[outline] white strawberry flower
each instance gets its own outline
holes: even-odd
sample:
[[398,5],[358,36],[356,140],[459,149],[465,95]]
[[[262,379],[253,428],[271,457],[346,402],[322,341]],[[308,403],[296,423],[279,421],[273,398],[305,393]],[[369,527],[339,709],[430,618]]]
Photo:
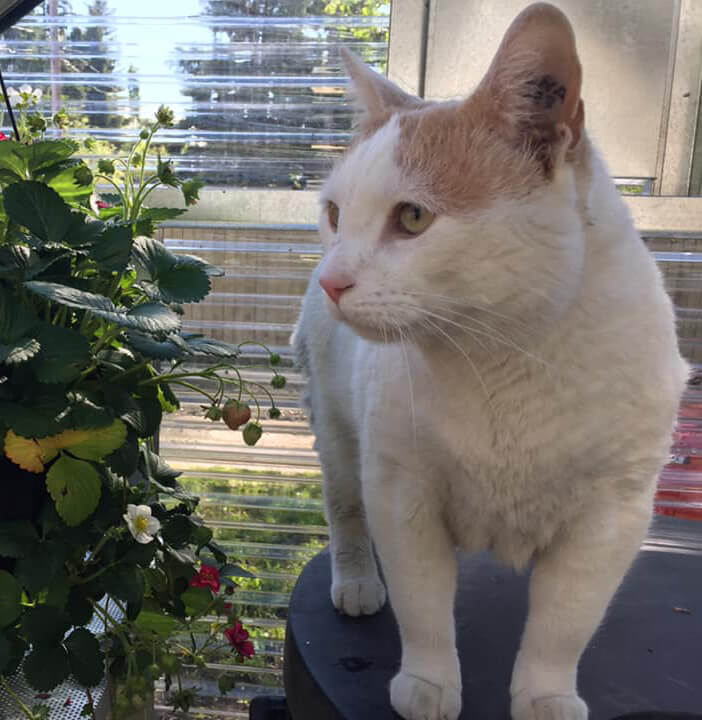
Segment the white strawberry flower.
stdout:
[[41,100],[43,93],[42,89],[36,88],[31,92],[31,97],[34,102],[37,103]]
[[7,90],[7,95],[11,106],[14,107],[22,102],[22,97],[20,93],[13,87],[9,87]]
[[142,544],[147,544],[152,541],[154,536],[161,526],[159,520],[153,517],[150,506],[127,504],[127,513],[123,517],[132,535],[136,541]]

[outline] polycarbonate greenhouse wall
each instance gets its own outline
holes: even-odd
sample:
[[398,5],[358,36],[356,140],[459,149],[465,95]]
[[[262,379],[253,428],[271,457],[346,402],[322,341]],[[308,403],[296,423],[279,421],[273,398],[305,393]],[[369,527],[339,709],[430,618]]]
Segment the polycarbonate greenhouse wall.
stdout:
[[[350,138],[353,114],[343,95],[348,83],[341,70],[339,47],[349,46],[408,90],[437,100],[468,92],[483,72],[506,26],[524,2],[487,3],[476,0],[395,0],[392,4],[366,0],[331,2],[324,0],[97,0],[89,2],[48,0],[0,40],[0,64],[10,87],[26,83],[43,91],[43,109],[67,108],[79,124],[68,133],[82,142],[89,158],[111,155],[133,139],[140,123],[163,101],[175,110],[177,125],[163,134],[162,149],[182,170],[209,182],[200,204],[181,219],[164,225],[160,236],[173,250],[198,254],[225,270],[205,304],[187,307],[184,328],[234,342],[261,341],[282,354],[289,383],[277,396],[284,413],[279,420],[265,422],[266,432],[256,448],[247,448],[236,433],[205,421],[193,397],[183,395],[183,410],[165,421],[160,445],[169,462],[184,470],[183,483],[202,497],[202,512],[229,553],[257,577],[243,581],[234,597],[256,645],[257,659],[242,668],[227,654],[193,680],[201,689],[201,705],[209,715],[246,718],[246,700],[259,692],[281,692],[283,640],[288,596],[304,563],[327,542],[317,458],[298,400],[300,380],[287,345],[308,278],[321,253],[316,234],[316,187]],[[702,71],[702,6],[695,0],[618,0],[596,4],[598,13],[577,0],[560,0],[576,27],[585,73],[585,99],[591,132],[604,150],[644,238],[659,259],[679,314],[684,353],[695,363],[702,359],[702,199],[687,196],[696,191],[702,154],[694,155]],[[255,364],[265,356],[255,345],[247,345],[242,360],[246,377],[266,382],[269,375]],[[215,676],[225,669],[239,681],[227,700],[219,698]],[[702,509],[702,475],[687,473],[685,480],[697,502]],[[176,195],[164,191],[156,202],[180,203]],[[667,479],[676,488],[678,467],[669,466]],[[701,402],[693,388],[689,401]]]

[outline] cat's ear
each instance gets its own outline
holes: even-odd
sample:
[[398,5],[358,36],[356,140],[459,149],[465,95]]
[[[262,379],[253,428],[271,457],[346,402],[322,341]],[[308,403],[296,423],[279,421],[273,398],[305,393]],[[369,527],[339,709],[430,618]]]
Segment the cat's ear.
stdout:
[[373,121],[393,112],[418,106],[422,104],[422,100],[406,93],[382,75],[374,71],[367,65],[354,53],[345,48],[341,48],[341,54],[345,69],[350,78],[353,99],[369,120]]
[[507,31],[479,91],[489,95],[489,101],[500,116],[500,121],[523,141],[536,146],[537,153],[547,161],[552,154],[553,146],[567,141],[566,149],[572,151],[578,144],[583,134],[584,120],[584,107],[581,95],[582,71],[576,49],[574,32],[566,16],[554,6],[544,3],[538,3],[528,7],[519,14]]

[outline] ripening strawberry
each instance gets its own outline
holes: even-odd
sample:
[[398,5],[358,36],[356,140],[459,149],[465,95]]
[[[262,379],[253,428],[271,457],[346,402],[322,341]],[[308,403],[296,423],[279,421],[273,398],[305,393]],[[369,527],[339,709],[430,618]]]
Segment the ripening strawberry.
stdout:
[[242,425],[248,422],[251,416],[251,412],[250,407],[246,404],[234,399],[230,399],[225,404],[222,410],[222,418],[229,428],[233,430],[237,429]]

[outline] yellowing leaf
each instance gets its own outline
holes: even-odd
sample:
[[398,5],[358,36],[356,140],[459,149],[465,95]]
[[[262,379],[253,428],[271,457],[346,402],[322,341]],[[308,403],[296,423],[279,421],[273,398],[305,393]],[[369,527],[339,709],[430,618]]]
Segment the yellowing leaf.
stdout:
[[17,435],[10,429],[5,436],[5,455],[21,468],[34,473],[41,473],[44,469],[44,465],[55,457],[58,452],[54,443],[56,436],[38,439],[28,438]]
[[45,469],[45,465],[56,457],[59,450],[67,449],[77,457],[88,460],[100,460],[124,444],[127,432],[126,425],[120,420],[115,420],[112,424],[104,428],[80,430],[66,430],[56,435],[38,439],[21,437],[9,430],[5,438],[5,453],[9,459],[22,468],[31,472],[40,473]]
[[87,432],[87,437],[75,443],[65,446],[74,456],[88,460],[100,460],[120,447],[126,442],[127,430],[125,423],[120,420],[116,420],[108,426],[87,431],[73,431],[77,432]]

